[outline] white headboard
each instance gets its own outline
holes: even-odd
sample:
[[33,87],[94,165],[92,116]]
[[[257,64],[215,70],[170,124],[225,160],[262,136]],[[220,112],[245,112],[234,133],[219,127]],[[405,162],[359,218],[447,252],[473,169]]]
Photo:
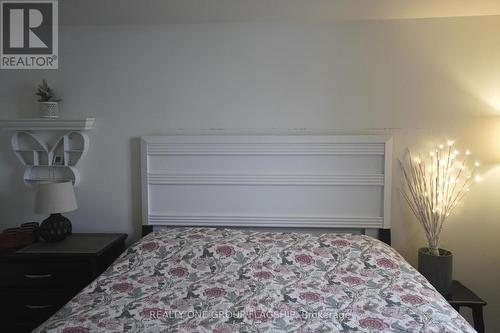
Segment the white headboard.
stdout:
[[318,135],[169,135],[142,137],[141,152],[143,226],[161,225],[275,227],[328,228],[358,228],[369,229],[390,228],[392,139],[386,136]]

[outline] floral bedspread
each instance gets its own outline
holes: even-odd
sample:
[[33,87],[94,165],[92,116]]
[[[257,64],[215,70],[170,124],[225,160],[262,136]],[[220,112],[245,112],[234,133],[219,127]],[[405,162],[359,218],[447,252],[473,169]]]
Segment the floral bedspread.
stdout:
[[128,249],[112,266],[39,328],[34,332],[62,332],[66,333],[101,332],[357,332],[475,332],[470,326],[438,293],[433,287],[392,248],[368,236],[347,234],[325,234],[318,236],[295,233],[276,233],[207,228],[172,228],[153,232]]

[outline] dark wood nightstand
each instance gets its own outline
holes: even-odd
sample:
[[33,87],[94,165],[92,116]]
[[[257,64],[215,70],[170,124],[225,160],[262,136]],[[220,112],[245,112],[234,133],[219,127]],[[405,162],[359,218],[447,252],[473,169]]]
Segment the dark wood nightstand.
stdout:
[[448,302],[459,312],[460,307],[471,307],[473,315],[474,327],[479,333],[484,333],[485,329],[483,315],[483,308],[487,303],[478,296],[472,291],[459,282],[460,281],[453,280],[452,284],[452,288],[451,295],[447,297]]
[[63,241],[55,243],[38,242],[12,253],[0,255],[0,332],[28,332],[35,328],[47,319],[78,293],[81,289],[90,283],[108,267],[123,251],[126,234],[72,234]]

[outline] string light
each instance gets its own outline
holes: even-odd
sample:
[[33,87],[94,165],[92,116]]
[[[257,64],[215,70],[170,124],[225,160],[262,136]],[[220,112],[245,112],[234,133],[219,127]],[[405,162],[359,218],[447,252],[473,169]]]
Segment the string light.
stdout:
[[431,150],[427,158],[420,156],[413,159],[409,150],[407,152],[407,158],[403,161],[399,161],[405,182],[402,193],[412,212],[423,226],[427,236],[431,253],[439,256],[438,243],[443,223],[453,210],[470,190],[470,185],[475,181],[480,183],[481,177],[475,174],[475,169],[481,165],[477,160],[473,164],[475,168],[467,167],[471,163],[468,157],[472,153],[468,150],[464,150],[464,155],[460,158],[460,151],[452,148],[454,141],[447,140],[448,149],[444,149],[444,144],[439,144],[435,150]]

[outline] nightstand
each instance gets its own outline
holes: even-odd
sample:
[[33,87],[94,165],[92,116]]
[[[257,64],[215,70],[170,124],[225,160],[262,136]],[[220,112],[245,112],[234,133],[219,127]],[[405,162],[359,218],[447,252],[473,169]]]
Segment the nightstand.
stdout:
[[123,251],[126,234],[74,234],[69,236],[63,241],[55,243],[38,242],[12,253],[0,255],[0,332],[28,332],[35,328],[52,315],[106,269]]
[[483,315],[483,308],[487,303],[478,296],[472,291],[459,282],[460,281],[453,280],[452,285],[451,295],[447,297],[447,301],[452,305],[455,310],[459,311],[460,307],[468,307],[472,309],[473,316],[474,326],[478,333],[484,333],[485,331]]

